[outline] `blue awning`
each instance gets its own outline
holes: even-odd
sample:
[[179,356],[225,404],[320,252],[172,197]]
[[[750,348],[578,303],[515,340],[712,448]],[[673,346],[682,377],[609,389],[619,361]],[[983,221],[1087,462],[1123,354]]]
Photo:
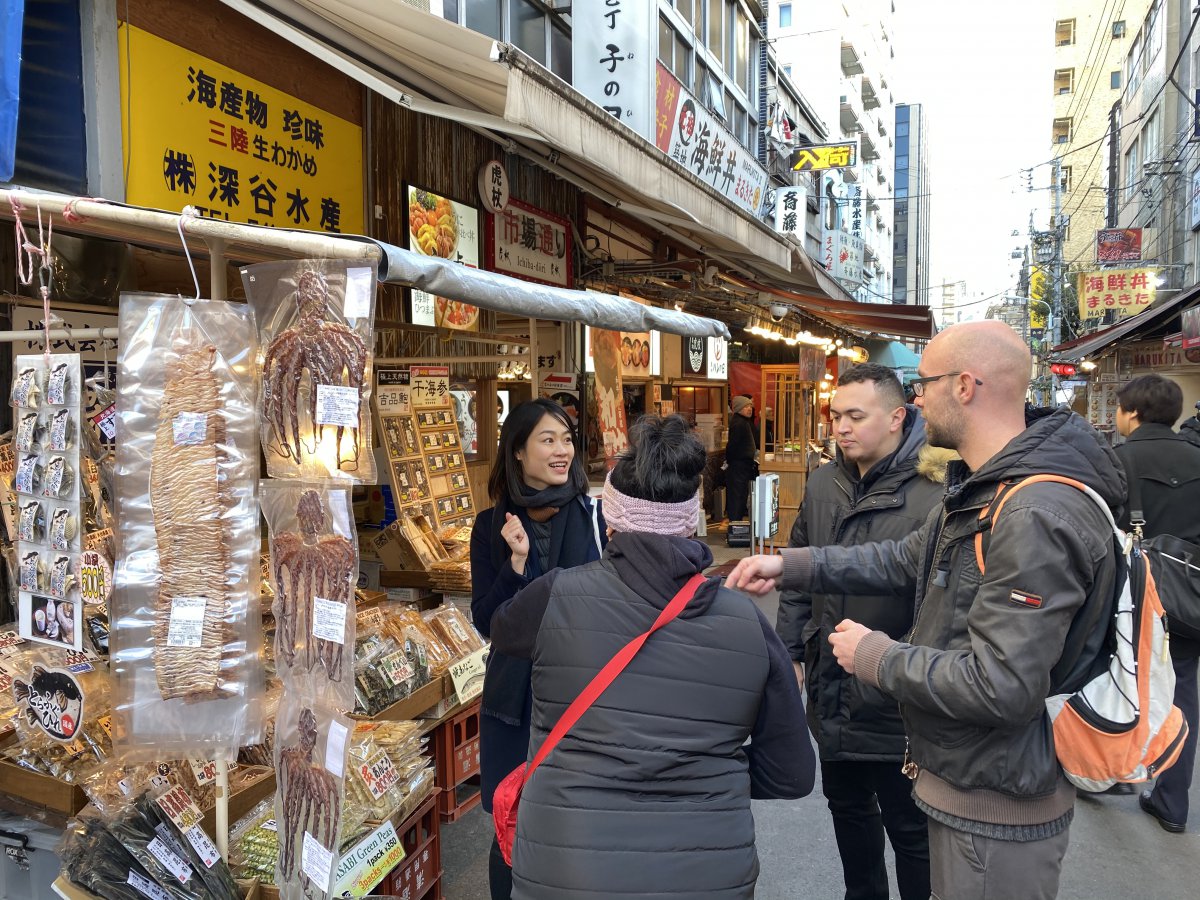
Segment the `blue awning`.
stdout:
[[867,343],[870,361],[889,368],[915,371],[921,356],[899,341],[872,341]]

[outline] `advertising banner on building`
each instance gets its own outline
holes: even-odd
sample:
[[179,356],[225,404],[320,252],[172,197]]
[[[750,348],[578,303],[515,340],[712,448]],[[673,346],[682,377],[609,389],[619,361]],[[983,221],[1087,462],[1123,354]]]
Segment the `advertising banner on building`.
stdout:
[[119,39],[122,114],[127,180],[125,200],[129,203],[177,212],[190,205],[208,217],[253,224],[355,234],[364,232],[362,128],[202,56],[135,27],[121,23]]
[[1045,300],[1047,284],[1047,274],[1044,268],[1036,266],[1030,269],[1029,304],[1029,326],[1033,331],[1047,328],[1048,306]]
[[681,364],[681,370],[684,377],[706,377],[707,371],[707,339],[702,336],[684,336],[680,338],[682,355]]
[[[475,268],[479,266],[479,214],[477,209],[410,185],[408,189],[408,249],[428,255],[450,260]],[[411,289],[411,320],[413,324],[463,331],[479,331],[479,307],[456,300],[436,296],[416,289]]]
[[571,222],[511,198],[502,211],[494,215],[487,215],[488,227],[486,233],[486,264],[488,269],[523,279],[566,288],[572,288]]
[[804,186],[779,187],[775,192],[775,205],[774,226],[777,233],[794,236],[803,243],[805,235],[805,224],[807,208],[807,190]]
[[24,15],[24,0],[0,0],[0,182],[12,181],[15,163],[16,136],[19,101],[19,83]]
[[1190,226],[1192,230],[1200,229],[1200,167],[1192,174],[1191,183],[1191,205]]
[[857,142],[849,142],[835,144],[817,145],[801,148],[797,151],[796,163],[792,166],[795,171],[815,171],[828,169],[853,167],[857,161]]
[[724,337],[707,337],[707,375],[709,379],[723,381],[729,378],[729,365],[728,342]]
[[1111,269],[1079,274],[1078,294],[1079,316],[1082,321],[1103,317],[1109,311],[1115,311],[1118,319],[1137,314],[1150,306],[1154,301],[1156,289],[1156,270],[1152,268],[1115,270]]
[[1096,246],[1096,258],[1098,262],[1141,262],[1143,255],[1143,228],[1116,228],[1114,229],[1104,229],[1097,231]]
[[822,260],[826,268],[835,279],[857,286],[861,284],[863,279],[863,263],[865,251],[865,242],[861,236],[856,236],[840,230],[825,230]]
[[571,8],[572,36],[572,83],[576,90],[648,140],[653,140],[654,118],[653,76],[656,56],[652,43],[657,34],[657,5],[639,0],[575,0]]
[[724,196],[753,215],[758,215],[764,201],[768,183],[768,174],[753,155],[740,144],[715,115],[700,102],[661,63],[657,63],[656,92],[656,120],[655,141],[660,150],[714,188]]
[[1181,318],[1181,347],[1185,350],[1191,350],[1195,348],[1200,348],[1200,305],[1183,311]]

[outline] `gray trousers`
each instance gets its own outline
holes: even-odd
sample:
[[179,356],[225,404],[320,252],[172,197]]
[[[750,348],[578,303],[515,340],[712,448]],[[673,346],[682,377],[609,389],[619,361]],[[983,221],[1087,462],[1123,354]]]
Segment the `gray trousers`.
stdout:
[[1054,837],[1039,841],[1015,842],[992,839],[959,831],[928,818],[932,900],[1054,900],[1057,895],[1062,864],[1069,841],[1069,827]]

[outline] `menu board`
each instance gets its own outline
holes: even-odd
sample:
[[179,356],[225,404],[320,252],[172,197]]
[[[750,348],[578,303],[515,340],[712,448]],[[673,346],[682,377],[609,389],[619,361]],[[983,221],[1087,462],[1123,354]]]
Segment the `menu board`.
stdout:
[[1103,431],[1110,431],[1116,429],[1116,414],[1118,406],[1117,392],[1123,383],[1116,381],[1116,375],[1110,374],[1102,374],[1099,382],[1094,382],[1089,386],[1088,407],[1088,420],[1096,428]]

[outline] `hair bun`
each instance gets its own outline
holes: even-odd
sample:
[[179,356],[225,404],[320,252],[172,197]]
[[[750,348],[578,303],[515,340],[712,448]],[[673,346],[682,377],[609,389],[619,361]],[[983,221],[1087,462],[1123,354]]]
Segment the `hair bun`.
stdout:
[[630,447],[620,458],[612,473],[613,485],[627,495],[657,502],[682,502],[694,496],[699,488],[701,476],[707,465],[707,453],[702,443],[682,416],[675,414],[665,417],[651,415],[640,417],[630,429]]

